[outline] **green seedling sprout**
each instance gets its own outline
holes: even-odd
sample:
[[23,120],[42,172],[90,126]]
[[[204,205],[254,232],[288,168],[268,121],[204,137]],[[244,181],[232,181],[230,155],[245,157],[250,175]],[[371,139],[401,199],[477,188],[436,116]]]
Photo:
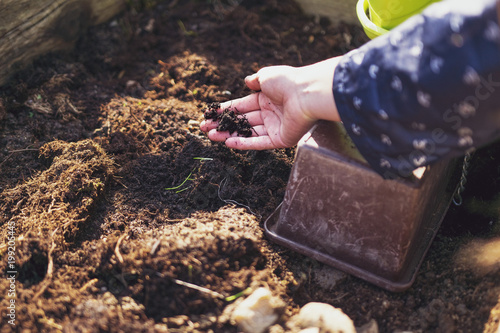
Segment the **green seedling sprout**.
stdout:
[[225,299],[223,299],[227,302],[231,302],[242,296],[246,293],[250,291],[251,289],[252,288],[248,288],[238,293],[231,296],[225,297]]
[[[184,188],[175,192],[176,194],[177,192],[177,194],[189,189],[189,187],[185,187],[187,188]],[[190,179],[193,180],[195,179]]]
[[[175,193],[180,193],[188,189],[190,187],[189,186],[182,189],[178,190],[177,189],[181,188],[187,181],[192,181],[196,179],[197,178],[191,178],[191,177],[197,168],[193,168],[189,174],[182,182],[182,183],[174,187],[166,188],[164,189],[169,191],[172,190],[177,190]],[[214,159],[210,158],[202,157],[195,157],[192,159],[197,160],[198,160],[202,162],[206,161],[210,161]],[[201,165],[199,165],[197,172],[201,167]]]
[[[194,180],[194,178],[192,179],[191,177],[193,173],[196,169],[195,167],[183,181],[182,183],[174,187],[166,188],[166,190],[176,190],[182,187],[186,182],[190,180]],[[185,188],[181,190],[177,191],[175,192],[178,193],[179,193],[187,189],[188,187]]]
[[184,24],[181,20],[176,21],[183,32],[186,36],[195,36],[197,35],[196,32],[195,32],[191,30],[187,30]]

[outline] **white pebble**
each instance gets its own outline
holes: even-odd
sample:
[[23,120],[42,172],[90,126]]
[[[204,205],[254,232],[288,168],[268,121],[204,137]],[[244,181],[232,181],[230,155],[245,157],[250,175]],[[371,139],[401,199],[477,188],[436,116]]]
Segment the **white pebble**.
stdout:
[[356,333],[356,330],[351,319],[339,309],[325,303],[311,302],[302,307],[297,318],[297,323],[303,328],[318,327],[322,333]]
[[235,309],[231,317],[232,321],[238,325],[239,329],[245,333],[261,333],[263,332],[276,322],[279,317],[279,312],[283,307],[283,303],[280,299],[273,297],[271,292],[265,288],[258,288],[247,298],[240,303]]

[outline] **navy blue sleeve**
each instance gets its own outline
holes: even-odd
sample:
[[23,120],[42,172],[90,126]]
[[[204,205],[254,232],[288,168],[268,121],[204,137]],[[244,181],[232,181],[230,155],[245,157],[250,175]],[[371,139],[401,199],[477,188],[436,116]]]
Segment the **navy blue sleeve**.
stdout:
[[333,92],[341,120],[356,146],[374,170],[386,178],[397,176],[406,177],[416,168],[443,158],[456,157],[500,138],[500,33],[495,0],[449,0],[430,5],[421,15],[414,16],[387,34],[377,38],[344,56],[335,70]]

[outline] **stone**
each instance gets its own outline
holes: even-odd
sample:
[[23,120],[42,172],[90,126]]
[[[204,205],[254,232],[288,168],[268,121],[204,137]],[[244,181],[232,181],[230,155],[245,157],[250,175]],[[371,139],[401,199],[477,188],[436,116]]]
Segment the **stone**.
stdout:
[[296,319],[298,325],[302,328],[308,328],[315,327],[319,328],[319,331],[323,333],[357,333],[352,320],[347,315],[343,313],[341,309],[336,308],[329,304],[316,302],[310,302],[302,307]]
[[277,321],[281,312],[284,307],[284,304],[282,300],[272,295],[271,291],[262,287],[257,289],[249,296],[239,304],[237,305],[232,314],[231,321],[238,325],[240,330],[245,333],[262,333],[265,331]]

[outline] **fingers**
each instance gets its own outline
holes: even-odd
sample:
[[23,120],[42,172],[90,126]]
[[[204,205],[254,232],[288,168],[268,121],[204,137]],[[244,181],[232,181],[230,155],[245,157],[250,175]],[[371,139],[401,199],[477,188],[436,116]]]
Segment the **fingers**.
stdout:
[[260,109],[259,100],[259,93],[254,93],[241,98],[221,103],[219,113],[226,109],[235,109],[239,111],[236,113],[246,113],[251,111],[255,111]]
[[272,141],[265,130],[264,126],[255,126],[253,129],[254,133],[253,133],[252,137],[241,137],[236,134],[238,133],[229,134],[227,131],[221,132],[215,130],[211,130],[208,134],[208,136],[212,141],[225,142],[225,145],[230,148],[242,150],[263,150],[279,148],[283,148],[283,146],[279,146]]
[[[218,131],[215,129],[210,129],[207,134],[210,140],[215,141],[224,141],[228,139],[229,138],[236,137],[240,137],[237,132],[231,133],[227,131]],[[263,126],[255,126],[253,127],[252,128],[252,137],[265,136],[269,135],[268,134],[266,128]]]
[[260,111],[253,111],[245,114],[246,119],[247,119],[251,126],[256,126],[263,125],[264,123],[262,116],[262,112]]
[[218,127],[218,122],[217,122],[210,119],[207,120],[203,120],[200,124],[200,130],[204,131],[202,132],[207,132]]
[[213,141],[220,142],[227,140],[232,135],[227,131],[218,131],[215,129],[211,129],[207,134],[208,138]]
[[261,125],[252,126],[252,137],[240,137],[237,132],[231,134],[227,131],[216,131],[217,123],[209,121],[205,121],[207,128],[212,127],[207,134],[210,140],[218,142],[225,142],[225,145],[230,148],[242,150],[263,150],[279,148],[284,148],[274,143],[269,136],[265,126]]
[[[264,123],[262,117],[262,113],[259,111],[251,111],[253,112],[249,112],[244,115],[252,127],[263,125]],[[203,120],[200,125],[200,129],[204,132],[209,132],[209,131],[217,128],[218,126],[218,122],[211,119],[206,119],[208,120]]]
[[245,78],[245,82],[247,86],[251,89],[255,91],[260,91],[261,89],[258,75],[256,72],[255,74],[248,76]]
[[276,146],[271,140],[269,136],[260,136],[256,137],[251,137],[247,138],[241,137],[234,137],[228,138],[225,142],[226,146],[230,148],[242,150],[265,150],[269,149],[282,148]]

